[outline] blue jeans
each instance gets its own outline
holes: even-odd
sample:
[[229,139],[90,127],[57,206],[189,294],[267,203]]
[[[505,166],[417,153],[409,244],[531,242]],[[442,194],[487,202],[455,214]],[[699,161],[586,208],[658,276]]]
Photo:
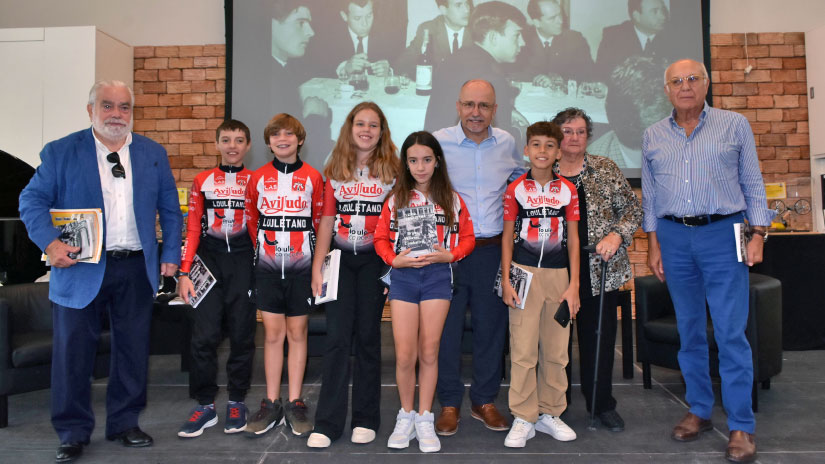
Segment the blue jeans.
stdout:
[[745,334],[749,308],[749,282],[747,265],[737,261],[733,229],[733,224],[742,221],[742,217],[737,215],[704,226],[690,227],[664,219],[657,220],[657,235],[661,248],[664,270],[669,291],[674,304],[681,343],[678,359],[686,385],[686,401],[690,406],[690,412],[704,419],[710,418],[714,399],[709,371],[709,357],[706,330],[706,300],[713,324],[715,340],[719,349],[719,371],[721,379],[722,399],[728,418],[729,429],[754,433],[755,421],[752,409],[753,366],[751,349]]
[[457,285],[446,320],[440,344],[437,394],[442,407],[460,407],[464,393],[464,385],[461,379],[461,346],[466,310],[470,307],[473,335],[472,384],[470,390],[470,398],[473,406],[494,402],[500,388],[502,375],[502,359],[509,317],[507,308],[493,290],[496,275],[500,265],[501,245],[493,244],[477,248],[459,263],[456,274]]

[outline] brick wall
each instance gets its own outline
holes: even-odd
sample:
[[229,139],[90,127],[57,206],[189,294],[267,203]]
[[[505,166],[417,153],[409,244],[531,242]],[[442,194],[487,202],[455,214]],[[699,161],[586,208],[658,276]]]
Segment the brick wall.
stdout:
[[145,135],[162,144],[167,150],[174,177],[180,187],[190,187],[192,179],[199,172],[218,165],[219,155],[215,147],[215,129],[223,121],[225,113],[225,86],[226,66],[225,45],[205,45],[201,46],[140,46],[134,48],[135,132]]
[[[711,34],[711,77],[713,84],[714,106],[739,112],[748,118],[754,131],[761,168],[766,182],[789,182],[789,192],[810,200],[810,177],[806,71],[804,33],[748,33],[747,61],[745,57],[745,34]],[[223,119],[225,108],[225,45],[205,45],[197,46],[135,47],[135,131],[152,138],[166,147],[175,178],[179,186],[188,188],[197,172],[217,165],[219,158],[214,146],[214,130]],[[639,231],[629,252],[635,276],[648,275],[646,234]],[[811,230],[811,217],[792,214],[790,218],[794,227]],[[746,75],[744,70],[748,63],[754,68]]]

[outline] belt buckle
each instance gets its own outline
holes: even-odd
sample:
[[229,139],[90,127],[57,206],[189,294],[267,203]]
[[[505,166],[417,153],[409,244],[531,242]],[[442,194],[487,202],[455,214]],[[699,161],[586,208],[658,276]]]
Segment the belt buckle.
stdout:
[[681,218],[684,226],[691,227],[696,227],[697,225],[687,223],[686,220],[690,218],[691,219],[695,217],[691,216],[684,216]]
[[115,251],[111,251],[111,256],[116,259],[121,259],[128,258],[131,252],[130,250],[113,250]]

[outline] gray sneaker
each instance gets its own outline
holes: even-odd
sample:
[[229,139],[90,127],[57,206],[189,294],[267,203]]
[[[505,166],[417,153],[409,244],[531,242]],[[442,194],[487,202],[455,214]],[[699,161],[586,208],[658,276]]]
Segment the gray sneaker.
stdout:
[[253,415],[249,420],[244,431],[244,435],[250,438],[256,438],[261,436],[274,427],[283,424],[284,420],[284,411],[280,399],[273,402],[268,399],[261,400],[261,409]]
[[302,399],[297,399],[285,404],[284,411],[285,420],[291,429],[293,434],[301,437],[309,435],[313,429],[313,422],[307,418],[307,407],[305,403]]

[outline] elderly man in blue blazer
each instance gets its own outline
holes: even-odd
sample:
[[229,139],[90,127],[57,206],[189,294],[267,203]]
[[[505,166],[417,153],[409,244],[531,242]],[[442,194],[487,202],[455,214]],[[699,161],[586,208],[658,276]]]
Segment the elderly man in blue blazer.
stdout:
[[[158,287],[159,273],[171,277],[180,263],[181,227],[182,223],[175,183],[164,148],[149,139],[131,132],[134,97],[130,88],[120,81],[101,81],[91,88],[87,109],[93,126],[47,144],[41,152],[41,164],[20,197],[20,213],[32,240],[49,256],[52,267],[49,296],[53,304],[53,342],[51,406],[52,423],[61,442],[56,455],[57,463],[76,460],[89,442],[95,421],[91,406],[90,383],[103,316],[110,321],[112,359],[107,394],[106,438],[129,447],[150,446],[153,439],[138,427],[138,416],[146,403],[146,385],[152,303]],[[52,226],[49,210],[55,208],[100,208],[103,212],[105,253],[97,264],[79,263],[68,255],[79,250],[60,241],[58,229]],[[163,252],[159,263],[155,227],[158,214],[163,234]]]

